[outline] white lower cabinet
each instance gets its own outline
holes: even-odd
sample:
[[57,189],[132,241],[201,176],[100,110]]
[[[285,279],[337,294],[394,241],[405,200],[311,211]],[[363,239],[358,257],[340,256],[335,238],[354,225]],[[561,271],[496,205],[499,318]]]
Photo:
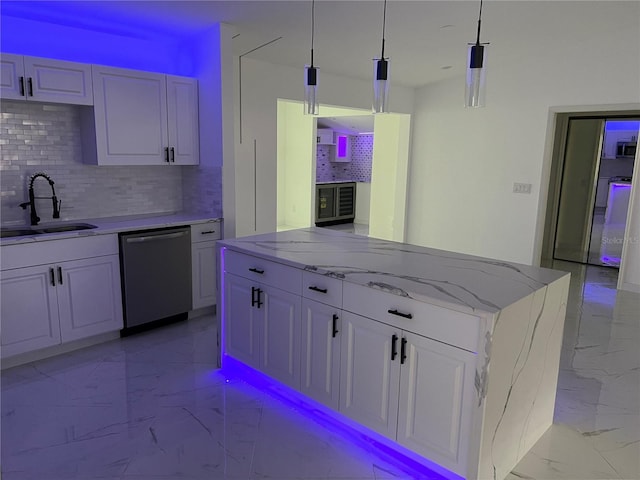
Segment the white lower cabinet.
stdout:
[[0,281],[1,311],[1,356],[5,358],[107,332],[120,330],[123,325],[119,260],[117,252],[117,236],[106,235],[3,246],[1,251],[3,268]]
[[191,238],[192,276],[192,308],[197,309],[210,306],[215,305],[217,292],[216,266],[217,262],[216,257],[216,240],[220,239],[221,235],[220,226],[219,222],[206,222],[204,223],[191,225]]
[[336,410],[339,408],[341,346],[342,314],[341,309],[305,298],[302,301],[301,350],[301,392],[319,402]]
[[264,315],[262,310],[255,308],[255,282],[239,276],[227,273],[224,279],[224,295],[225,317],[233,321],[225,321],[225,350],[227,354],[255,368],[260,368],[260,333],[262,322],[260,317]]
[[300,324],[301,302],[300,296],[266,285],[262,285],[256,293],[259,308],[263,310],[261,352],[261,358],[260,369],[268,375],[296,389],[300,387]]
[[232,274],[225,274],[225,318],[233,318],[233,322],[225,322],[225,342],[226,353],[243,362],[298,390],[300,382],[300,320],[301,300],[300,296]]
[[192,305],[194,309],[210,306],[215,304],[216,300],[216,241],[208,241],[207,242],[193,243],[191,248],[192,260]]
[[118,254],[102,257],[66,262],[58,265],[59,275],[57,288],[58,306],[60,317],[60,325],[61,341],[66,342],[122,328],[122,307],[120,281],[119,259]]
[[419,335],[403,332],[401,350],[406,357],[401,363],[400,386],[400,397],[398,415],[397,442],[416,452],[461,475],[466,476],[468,450],[468,442],[471,435],[471,414],[473,410],[474,392],[475,355],[470,352],[441,343]]
[[388,325],[344,311],[343,320],[340,402],[340,412],[365,426],[395,440],[396,433],[400,363],[397,357],[398,340],[400,331]]
[[[292,293],[293,286],[299,283],[300,270],[237,252],[227,252],[224,279],[224,333],[227,354],[296,389],[307,396],[339,412],[347,417],[464,477],[468,475],[469,449],[474,410],[476,353],[410,331],[431,332],[448,339],[456,335],[449,330],[465,322],[472,334],[465,332],[459,337],[465,346],[477,329],[476,318],[369,288],[347,289],[340,280],[304,271],[301,293]],[[287,285],[290,291],[274,288],[274,284]],[[268,285],[256,279],[269,278]]]
[[51,281],[51,275],[55,275],[51,266],[36,266],[4,271],[0,282],[1,312],[0,316],[2,325],[1,336],[1,352],[3,358],[37,349],[60,344],[60,333],[57,292]]

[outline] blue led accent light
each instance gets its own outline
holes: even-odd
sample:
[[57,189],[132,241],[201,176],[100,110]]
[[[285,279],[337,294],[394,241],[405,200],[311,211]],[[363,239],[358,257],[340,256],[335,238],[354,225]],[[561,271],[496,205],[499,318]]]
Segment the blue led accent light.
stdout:
[[[198,39],[185,31],[169,31],[167,26],[157,22],[152,25],[136,22],[131,15],[99,6],[100,2],[93,5],[89,2],[2,2],[0,37],[3,52],[86,63],[185,76],[196,77]],[[220,47],[216,45],[207,45],[207,49]],[[92,15],[84,15],[89,7]]]
[[246,382],[284,403],[290,405],[325,429],[373,453],[382,461],[392,465],[407,475],[400,478],[406,479],[435,480],[464,480],[460,476],[427,459],[416,454],[387,438],[363,426],[286,386],[249,367],[225,354],[222,358],[222,368],[221,373],[229,380],[238,379]]
[[640,121],[622,120],[609,120],[605,122],[605,131],[640,131]]

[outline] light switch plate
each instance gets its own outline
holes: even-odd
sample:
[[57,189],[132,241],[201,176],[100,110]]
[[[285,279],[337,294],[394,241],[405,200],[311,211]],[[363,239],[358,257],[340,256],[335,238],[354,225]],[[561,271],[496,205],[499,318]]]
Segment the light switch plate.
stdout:
[[532,184],[528,183],[520,183],[514,182],[513,187],[513,193],[517,193],[530,194],[531,192]]

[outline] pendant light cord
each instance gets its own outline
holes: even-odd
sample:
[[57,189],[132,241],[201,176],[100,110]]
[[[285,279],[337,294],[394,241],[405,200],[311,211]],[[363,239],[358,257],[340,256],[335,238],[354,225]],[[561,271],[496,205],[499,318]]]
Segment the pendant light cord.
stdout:
[[314,46],[315,24],[315,0],[312,0],[312,16],[311,37],[311,62],[310,66],[313,68]]
[[382,39],[382,43],[381,60],[385,60],[384,59],[385,35],[386,21],[386,10],[387,0],[384,0],[383,14],[383,18]]
[[483,4],[483,0],[480,0],[480,5],[478,21],[477,32],[477,38],[476,45],[479,46],[480,44],[480,40],[481,22],[482,8]]

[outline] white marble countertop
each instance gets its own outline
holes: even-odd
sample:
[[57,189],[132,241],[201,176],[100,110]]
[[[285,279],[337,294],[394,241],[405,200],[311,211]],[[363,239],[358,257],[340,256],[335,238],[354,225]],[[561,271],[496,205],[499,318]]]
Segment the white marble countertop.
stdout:
[[322,228],[308,228],[219,241],[220,245],[235,250],[253,253],[278,262],[339,278],[345,281],[363,285],[468,313],[485,312],[493,314],[568,274],[563,272],[514,263],[388,241]]
[[75,231],[52,233],[46,233],[0,239],[0,246],[12,245],[33,242],[38,242],[83,236],[100,235],[145,229],[170,227],[175,226],[210,222],[219,223],[222,219],[199,213],[178,212],[174,213],[136,215],[54,222],[43,222],[34,227],[19,225],[3,225],[2,228],[43,228],[68,224],[85,223],[96,225],[97,228]]

